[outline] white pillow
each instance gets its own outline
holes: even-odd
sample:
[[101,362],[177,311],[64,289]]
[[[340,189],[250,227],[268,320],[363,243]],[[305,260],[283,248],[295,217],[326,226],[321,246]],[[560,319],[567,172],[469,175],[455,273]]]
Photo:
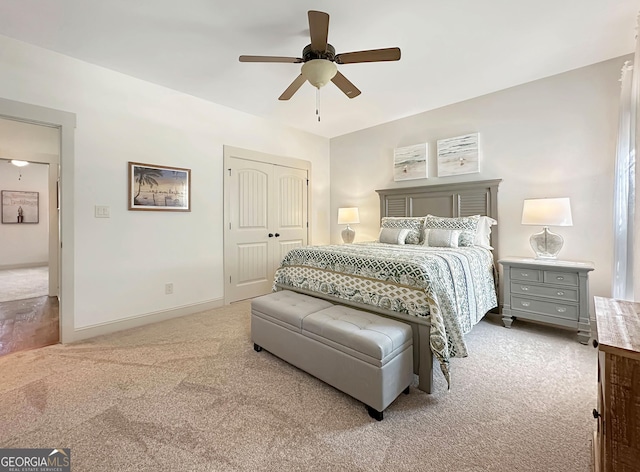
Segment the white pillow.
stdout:
[[423,245],[431,247],[458,247],[459,243],[459,239],[461,232],[460,230],[440,229],[424,229]]
[[411,230],[407,228],[381,228],[378,239],[380,243],[395,244],[404,245],[405,241]]
[[476,215],[467,217],[440,217],[432,215],[427,215],[425,219],[424,229],[460,230],[460,234],[458,242],[458,246],[471,246],[475,245],[475,241],[480,215]]
[[487,248],[488,249],[493,250],[490,244],[491,226],[496,225],[497,221],[491,217],[485,216],[481,216],[478,225],[475,238],[475,245]]
[[425,218],[423,217],[383,217],[381,221],[381,228],[406,228],[410,230],[405,240],[405,244],[420,244],[421,242],[420,237]]

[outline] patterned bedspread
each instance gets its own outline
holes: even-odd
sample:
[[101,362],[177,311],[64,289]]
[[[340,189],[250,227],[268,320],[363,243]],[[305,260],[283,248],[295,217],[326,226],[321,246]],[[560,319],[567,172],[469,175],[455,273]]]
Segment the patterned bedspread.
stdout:
[[291,250],[285,257],[275,275],[274,283],[313,291],[418,317],[428,317],[431,324],[430,339],[431,350],[439,361],[443,373],[450,385],[449,357],[464,357],[468,354],[464,336],[489,310],[498,306],[493,274],[493,256],[489,250],[480,247],[436,248],[419,245],[392,245],[371,242],[342,245],[310,246]]

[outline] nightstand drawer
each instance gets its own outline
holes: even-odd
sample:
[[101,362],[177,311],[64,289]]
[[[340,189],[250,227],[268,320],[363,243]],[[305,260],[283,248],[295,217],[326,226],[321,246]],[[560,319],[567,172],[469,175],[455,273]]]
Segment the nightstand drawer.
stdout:
[[525,268],[512,267],[510,270],[511,279],[516,280],[528,281],[541,282],[543,281],[542,272],[541,270]]
[[511,305],[512,309],[522,311],[542,314],[562,319],[573,320],[578,320],[578,305],[573,305],[553,302],[521,297],[517,296],[513,296]]
[[579,280],[578,274],[574,272],[570,272],[552,271],[544,270],[544,283],[550,283],[564,285],[578,286]]
[[544,285],[530,284],[519,282],[512,282],[511,287],[511,292],[513,296],[517,296],[518,294],[539,296],[561,300],[578,302],[578,290],[570,288],[556,288]]

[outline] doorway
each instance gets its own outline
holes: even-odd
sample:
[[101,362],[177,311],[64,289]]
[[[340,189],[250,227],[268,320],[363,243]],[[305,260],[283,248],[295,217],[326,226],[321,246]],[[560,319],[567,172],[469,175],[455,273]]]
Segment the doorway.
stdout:
[[57,343],[60,339],[59,312],[59,243],[58,174],[60,158],[60,131],[58,127],[32,123],[6,118],[0,119],[0,355],[18,351]]

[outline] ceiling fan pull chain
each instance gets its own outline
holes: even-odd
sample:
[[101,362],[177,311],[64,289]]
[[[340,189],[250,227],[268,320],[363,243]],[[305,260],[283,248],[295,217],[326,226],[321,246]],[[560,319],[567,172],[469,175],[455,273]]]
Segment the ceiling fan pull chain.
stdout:
[[318,87],[316,90],[316,113],[318,121],[319,122],[321,121],[320,116],[320,90]]

